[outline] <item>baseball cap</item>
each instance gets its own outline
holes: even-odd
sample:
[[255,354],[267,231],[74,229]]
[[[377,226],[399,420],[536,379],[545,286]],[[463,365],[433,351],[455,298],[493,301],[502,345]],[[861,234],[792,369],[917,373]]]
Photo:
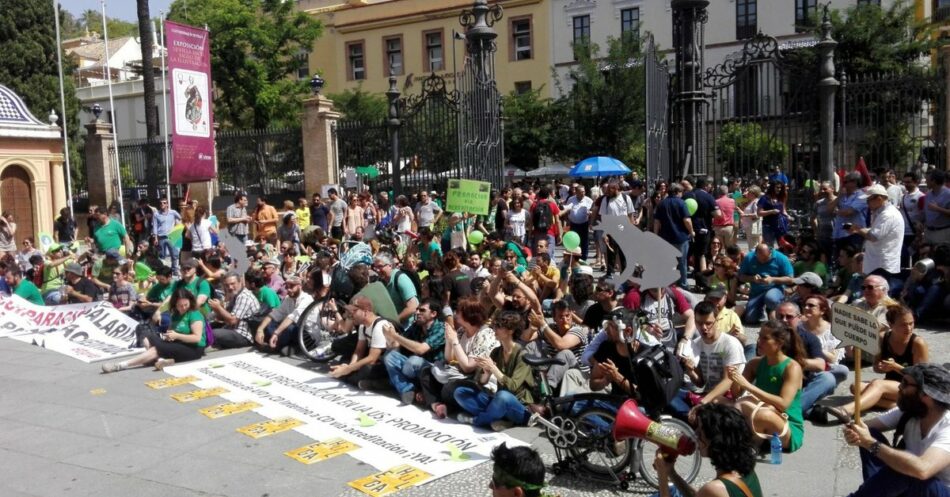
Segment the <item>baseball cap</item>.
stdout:
[[181,267],[184,268],[197,268],[198,266],[198,262],[196,259],[192,258],[185,261],[181,263]]
[[574,274],[583,274],[593,276],[593,269],[589,266],[585,265],[581,265],[574,269]]
[[903,369],[902,373],[912,377],[918,383],[921,390],[936,401],[945,404],[950,404],[950,371],[944,366],[932,363],[923,363],[908,367]]
[[822,278],[813,272],[805,272],[799,277],[794,279],[793,282],[798,285],[805,284],[812,286],[817,288],[822,286],[823,284]]
[[888,195],[885,187],[879,184],[874,184],[867,189],[865,193],[869,196],[882,196],[887,197]]
[[81,265],[75,262],[70,262],[65,265],[65,272],[71,273],[82,276],[84,271]]
[[116,259],[120,265],[124,265],[127,261],[120,253],[118,249],[110,249],[105,252],[105,256],[108,258],[112,258]]
[[62,249],[63,247],[64,246],[58,243],[52,243],[46,251],[47,255],[54,253]]

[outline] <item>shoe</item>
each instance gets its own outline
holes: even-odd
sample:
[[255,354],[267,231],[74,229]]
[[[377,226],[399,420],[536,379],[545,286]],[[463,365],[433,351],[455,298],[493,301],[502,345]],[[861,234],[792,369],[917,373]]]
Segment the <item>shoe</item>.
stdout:
[[175,364],[175,359],[158,359],[153,366],[156,371],[162,371],[164,368]]
[[389,381],[381,379],[365,379],[358,382],[358,388],[361,390],[383,390],[389,387]]
[[120,363],[113,363],[109,364],[104,364],[100,367],[103,374],[107,374],[116,372],[124,370],[126,368]]
[[815,405],[812,409],[809,418],[817,424],[826,425],[848,424],[852,420],[846,412],[839,408],[830,406],[820,405]]
[[425,397],[423,393],[421,392],[415,392],[414,401],[414,403],[420,405],[424,405],[425,403]]
[[414,391],[410,390],[411,391],[404,392],[400,394],[400,399],[403,404],[408,405],[412,404],[414,402],[416,395]]
[[503,419],[499,420],[491,421],[490,425],[493,431],[498,432],[504,431],[514,426],[513,422]]
[[472,425],[475,417],[467,413],[463,412],[456,415],[456,420],[460,423]]
[[548,408],[543,404],[528,404],[528,409],[532,414],[536,414],[546,419],[549,415]]
[[447,406],[443,403],[434,403],[431,407],[435,417],[438,419],[445,419],[447,416]]

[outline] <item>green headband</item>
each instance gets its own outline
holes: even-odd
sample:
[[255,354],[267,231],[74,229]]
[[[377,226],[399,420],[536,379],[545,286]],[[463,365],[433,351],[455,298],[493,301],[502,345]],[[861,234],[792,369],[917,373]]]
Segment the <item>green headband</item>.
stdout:
[[496,466],[493,472],[493,480],[499,484],[507,488],[514,488],[519,487],[525,490],[540,490],[544,488],[544,483],[536,484],[525,482],[513,476],[501,468]]

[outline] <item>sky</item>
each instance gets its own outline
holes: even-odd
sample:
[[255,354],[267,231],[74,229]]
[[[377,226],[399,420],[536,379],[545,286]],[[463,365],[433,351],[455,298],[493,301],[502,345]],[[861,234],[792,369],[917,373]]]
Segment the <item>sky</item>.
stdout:
[[[137,22],[136,11],[136,0],[106,0],[106,16],[110,18],[114,18],[126,21]],[[59,0],[62,7],[77,17],[86,10],[92,9],[98,12],[101,11],[100,0]],[[173,0],[149,0],[149,10],[152,18],[158,17],[160,11],[163,10],[167,11]]]

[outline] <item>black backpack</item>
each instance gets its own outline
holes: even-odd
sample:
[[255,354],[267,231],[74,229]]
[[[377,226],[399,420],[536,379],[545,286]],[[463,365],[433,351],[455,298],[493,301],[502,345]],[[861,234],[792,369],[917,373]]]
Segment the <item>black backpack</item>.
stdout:
[[676,396],[683,383],[683,370],[674,353],[663,345],[656,345],[642,349],[632,356],[632,367],[635,377],[639,397],[644,407],[652,411],[657,412],[669,405],[670,401]]
[[550,204],[550,200],[545,199],[540,201],[534,210],[532,221],[533,226],[535,230],[545,232],[549,230],[552,224],[553,218],[553,213]]

